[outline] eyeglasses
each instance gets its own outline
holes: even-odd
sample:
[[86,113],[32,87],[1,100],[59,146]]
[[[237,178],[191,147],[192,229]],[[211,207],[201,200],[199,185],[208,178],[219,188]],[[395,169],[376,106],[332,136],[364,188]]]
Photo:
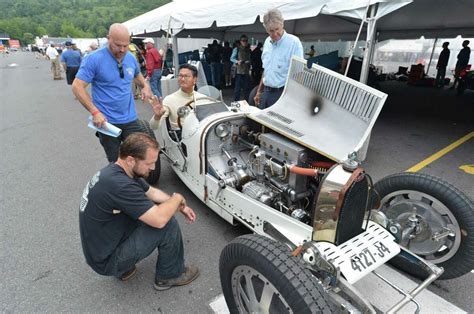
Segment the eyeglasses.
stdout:
[[118,68],[120,76],[121,80],[122,79],[124,78],[123,65],[120,63],[118,63]]
[[180,79],[187,79],[193,77],[190,75],[185,75],[179,74],[178,77]]
[[240,41],[244,42],[248,42],[248,40],[246,39],[241,39]]

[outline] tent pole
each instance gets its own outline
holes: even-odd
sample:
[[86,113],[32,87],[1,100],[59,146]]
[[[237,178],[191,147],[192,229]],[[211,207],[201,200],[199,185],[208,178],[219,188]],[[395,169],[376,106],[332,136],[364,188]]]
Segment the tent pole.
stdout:
[[361,22],[355,41],[352,47],[350,52],[350,56],[349,56],[345,71],[344,76],[347,76],[349,68],[350,68],[351,61],[353,57],[354,50],[356,45],[359,40],[360,34],[362,30],[364,24],[366,20],[367,14],[370,7],[370,0],[369,0],[367,4],[366,10],[364,16],[364,17],[361,21]]
[[438,38],[436,35],[434,42],[431,53],[430,60],[428,64],[427,69],[425,75],[427,75],[429,71],[429,70],[432,60],[434,53],[434,52]]
[[375,30],[375,37],[373,43],[373,49],[371,49],[371,52],[369,60],[370,60],[370,64],[373,64],[374,54],[375,56],[376,45],[378,44],[379,40],[379,32]]
[[366,47],[365,48],[363,61],[361,69],[360,80],[358,80],[366,85],[368,77],[371,56],[373,55],[373,49],[375,49],[375,43],[376,23],[377,21],[375,17],[377,9],[376,5],[372,5],[370,8],[370,17],[368,18],[367,33]]
[[172,41],[173,49],[172,47],[173,53],[173,64],[175,69],[174,72],[174,76],[177,77],[177,74],[179,70],[179,66],[178,47],[178,40],[175,34],[172,34]]
[[353,55],[354,50],[357,43],[358,42],[361,31],[365,22],[365,18],[364,20],[362,20],[354,43],[351,49],[350,56],[349,56],[345,71],[344,76],[347,76],[350,66]]

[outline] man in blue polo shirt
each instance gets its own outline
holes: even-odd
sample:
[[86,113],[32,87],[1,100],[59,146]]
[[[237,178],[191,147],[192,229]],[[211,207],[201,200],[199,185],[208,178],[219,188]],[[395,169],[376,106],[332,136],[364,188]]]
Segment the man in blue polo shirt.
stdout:
[[[124,25],[116,23],[110,27],[108,37],[108,45],[89,55],[82,63],[73,85],[73,92],[79,101],[91,113],[93,124],[97,127],[103,127],[107,121],[122,130],[120,137],[112,137],[98,132],[100,142],[104,149],[109,162],[116,162],[120,144],[131,133],[143,131],[138,122],[131,86],[133,79],[141,88],[141,100],[149,99],[152,95],[151,90],[140,71],[140,67],[135,58],[128,50],[130,39],[129,31]],[[85,89],[90,83],[92,87],[92,99]]]
[[272,9],[265,14],[263,20],[264,27],[269,35],[265,41],[262,54],[262,60],[264,72],[254,99],[256,104],[260,109],[264,109],[273,105],[280,97],[283,91],[289,69],[292,56],[297,56],[303,58],[303,48],[299,39],[295,36],[287,33],[284,29],[284,20],[281,13],[278,9]]
[[80,66],[82,57],[79,49],[77,49],[76,45],[70,41],[67,41],[65,45],[66,45],[67,49],[61,54],[61,60],[64,69],[66,73],[67,83],[70,86],[73,82]]

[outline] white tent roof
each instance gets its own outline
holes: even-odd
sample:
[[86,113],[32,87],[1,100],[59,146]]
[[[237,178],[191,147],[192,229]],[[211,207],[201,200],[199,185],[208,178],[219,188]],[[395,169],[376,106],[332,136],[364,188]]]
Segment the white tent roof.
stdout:
[[273,8],[278,8],[282,13],[285,19],[285,29],[303,39],[336,37],[345,38],[344,34],[356,32],[361,18],[363,18],[368,4],[378,4],[377,19],[410,3],[413,0],[355,0],[349,1],[341,0],[283,1],[253,0],[230,0],[226,1],[218,0],[190,1],[180,0],[170,3],[125,22],[131,33],[135,35],[150,34],[170,29],[180,37],[207,37],[224,38],[225,33],[244,33],[263,37],[267,36],[261,22],[264,13]]
[[426,38],[453,38],[459,35],[465,38],[474,37],[474,0],[415,0],[412,4],[401,8],[395,12],[384,17],[377,22],[377,29],[380,33],[380,40],[389,39],[414,39],[423,36]]
[[418,38],[423,35],[427,37],[454,37],[458,35],[465,37],[474,37],[473,0],[385,0],[295,0],[291,1],[245,0],[205,0],[199,1],[177,0],[125,22],[132,34],[154,36],[170,27],[174,35],[181,37],[212,37],[221,39],[238,36],[242,33],[263,39],[266,34],[261,22],[264,13],[272,8],[279,8],[285,19],[285,29],[305,40],[321,40],[354,39],[361,19],[364,15],[368,4],[377,4],[377,30],[380,34],[379,40],[393,38]]

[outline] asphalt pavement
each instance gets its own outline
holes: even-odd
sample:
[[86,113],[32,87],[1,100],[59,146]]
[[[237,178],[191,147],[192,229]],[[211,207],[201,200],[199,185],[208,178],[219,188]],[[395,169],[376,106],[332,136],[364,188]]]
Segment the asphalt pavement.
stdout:
[[[30,53],[19,52],[0,59],[0,146],[1,157],[0,224],[0,262],[3,276],[0,282],[0,312],[150,312],[173,313],[212,313],[209,303],[221,295],[218,268],[219,255],[223,247],[235,237],[248,232],[245,228],[230,225],[204,206],[177,178],[163,159],[160,185],[165,191],[182,193],[197,213],[197,222],[189,226],[178,216],[185,241],[185,260],[199,264],[201,276],[191,285],[158,292],[153,289],[155,255],[138,264],[138,277],[126,283],[95,274],[85,263],[81,248],[78,225],[78,208],[81,195],[86,183],[95,172],[106,165],[105,155],[93,131],[87,128],[87,113],[75,99],[65,80],[53,81],[49,62]],[[457,98],[453,92],[443,90],[429,91],[430,97],[426,96],[427,90],[408,87],[403,92],[397,84],[387,84],[382,87],[393,93],[373,131],[365,167],[375,180],[392,173],[404,171],[465,135],[474,130],[474,92]],[[474,176],[460,169],[462,165],[474,164],[474,140],[473,138],[420,171],[441,176],[474,198]],[[455,280],[439,281],[430,287],[431,291],[467,311],[473,308],[474,274],[470,273]],[[138,101],[137,109],[141,118],[149,119],[152,110]]]

